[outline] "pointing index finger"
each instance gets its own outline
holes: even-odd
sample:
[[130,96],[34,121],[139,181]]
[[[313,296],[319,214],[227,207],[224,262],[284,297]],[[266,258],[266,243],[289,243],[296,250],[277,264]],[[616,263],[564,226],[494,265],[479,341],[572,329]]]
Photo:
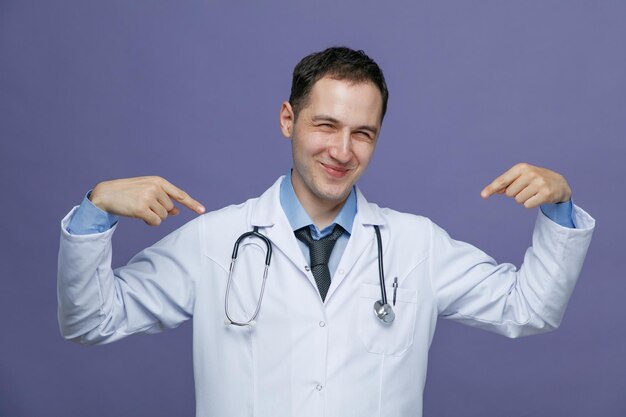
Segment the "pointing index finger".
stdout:
[[510,184],[516,180],[519,176],[521,172],[520,167],[516,165],[505,172],[496,178],[488,185],[481,191],[481,197],[485,199],[489,198],[492,194],[497,193],[503,193]]
[[206,210],[204,206],[193,198],[183,190],[177,187],[168,181],[163,179],[161,185],[165,192],[172,198],[181,204],[185,206],[199,214],[203,214]]

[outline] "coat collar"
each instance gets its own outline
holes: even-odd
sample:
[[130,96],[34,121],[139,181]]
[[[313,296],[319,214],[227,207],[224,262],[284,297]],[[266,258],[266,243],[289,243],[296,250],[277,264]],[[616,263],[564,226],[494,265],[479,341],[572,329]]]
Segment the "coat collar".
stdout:
[[[288,220],[280,204],[280,185],[284,176],[276,181],[269,189],[258,198],[252,210],[250,218],[250,228],[258,226],[271,241],[274,247],[284,253],[287,259],[303,272],[316,292],[317,288],[312,273],[304,272],[308,263],[304,258]],[[343,281],[348,272],[352,269],[366,248],[376,244],[374,234],[369,226],[380,225],[385,239],[384,220],[377,205],[368,203],[357,187],[357,212],[354,222],[352,235],[340,262],[338,269],[343,270],[343,274],[334,275],[328,294],[327,292],[326,303],[332,298],[334,293]]]
[[[251,226],[266,227],[272,227],[278,224],[285,223],[288,225],[288,221],[284,212],[281,207],[279,195],[281,182],[286,178],[282,175],[274,184],[259,197],[252,211],[250,220]],[[383,225],[384,221],[379,211],[378,207],[367,202],[367,201],[357,186],[356,190],[357,200],[357,213],[355,219],[355,225]]]

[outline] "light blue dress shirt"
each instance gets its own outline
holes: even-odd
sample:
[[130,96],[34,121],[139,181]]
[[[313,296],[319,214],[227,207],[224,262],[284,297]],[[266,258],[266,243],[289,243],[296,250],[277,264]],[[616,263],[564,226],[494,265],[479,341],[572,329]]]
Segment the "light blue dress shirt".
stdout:
[[[321,230],[316,226],[297,198],[291,180],[291,171],[285,177],[281,184],[280,191],[280,203],[294,232],[302,227],[309,226],[311,230],[311,235],[314,240],[318,240],[332,233],[335,225],[341,226],[345,231],[337,240],[331,254],[328,264],[329,270],[332,278],[337,268],[352,232],[352,227],[357,211],[356,191],[353,187],[345,203],[333,221],[333,223]],[[303,242],[298,240],[299,246],[305,258],[310,267],[310,256],[309,247]]]
[[[319,231],[300,203],[293,188],[290,171],[281,184],[280,193],[280,203],[291,226],[294,231],[308,225],[311,229],[312,238],[317,240],[331,233],[335,225],[340,225],[345,231],[337,241],[329,259],[329,269],[332,277],[347,245],[352,231],[353,222],[357,212],[356,190],[353,188],[344,205],[334,220],[332,224]],[[105,232],[118,222],[118,217],[105,212],[94,205],[89,199],[90,191],[85,196],[69,223],[67,230],[70,234],[81,235]],[[541,212],[553,221],[564,227],[575,228],[572,216],[573,208],[571,200],[563,203],[541,205]],[[298,240],[299,245],[306,261],[310,263],[309,249],[306,244]]]

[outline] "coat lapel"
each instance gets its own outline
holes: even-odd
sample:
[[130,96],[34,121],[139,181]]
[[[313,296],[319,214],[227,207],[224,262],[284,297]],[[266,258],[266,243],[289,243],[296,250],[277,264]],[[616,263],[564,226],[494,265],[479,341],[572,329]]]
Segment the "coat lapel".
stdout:
[[[311,273],[306,273],[303,267],[309,263],[304,258],[287,218],[280,204],[279,191],[284,176],[276,181],[268,190],[259,197],[251,213],[250,224],[251,228],[257,226],[271,240],[274,250],[279,249],[285,256],[310,282],[316,292],[317,286]],[[377,253],[375,235],[373,225],[380,225],[384,241],[388,232],[384,229],[384,220],[380,214],[377,206],[369,204],[357,187],[357,213],[354,221],[352,233],[347,246],[334,275],[326,298],[327,302],[353,268],[358,260],[367,248],[373,247],[373,254]]]
[[288,260],[309,280],[317,292],[317,287],[311,273],[306,273],[304,267],[308,264],[302,253],[286,216],[281,206],[279,197],[280,189],[280,185],[284,176],[276,181],[273,186],[260,196],[252,210],[251,219],[251,227],[258,226],[261,233],[264,233],[271,241],[273,246],[273,250],[278,250],[283,253]]
[[373,253],[377,253],[376,239],[373,225],[381,226],[381,234],[385,235],[383,228],[384,222],[382,217],[379,213],[376,206],[369,204],[357,187],[357,213],[354,222],[351,237],[339,263],[337,270],[334,275],[326,299],[327,302],[339,287],[345,278],[353,269],[358,260],[363,254],[366,249],[372,247]]

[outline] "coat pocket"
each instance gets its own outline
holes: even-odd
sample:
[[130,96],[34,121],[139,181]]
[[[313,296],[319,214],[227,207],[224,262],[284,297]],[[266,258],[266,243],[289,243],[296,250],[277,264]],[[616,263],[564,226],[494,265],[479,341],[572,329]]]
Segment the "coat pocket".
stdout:
[[[380,285],[361,284],[359,295],[359,303],[357,311],[357,333],[368,351],[372,353],[399,356],[403,356],[413,343],[417,308],[417,290],[398,287],[396,295],[396,304],[392,307],[395,313],[395,319],[391,324],[386,324],[379,320],[374,311],[374,303],[381,298]],[[388,302],[392,305],[393,295],[393,288],[386,287]]]

